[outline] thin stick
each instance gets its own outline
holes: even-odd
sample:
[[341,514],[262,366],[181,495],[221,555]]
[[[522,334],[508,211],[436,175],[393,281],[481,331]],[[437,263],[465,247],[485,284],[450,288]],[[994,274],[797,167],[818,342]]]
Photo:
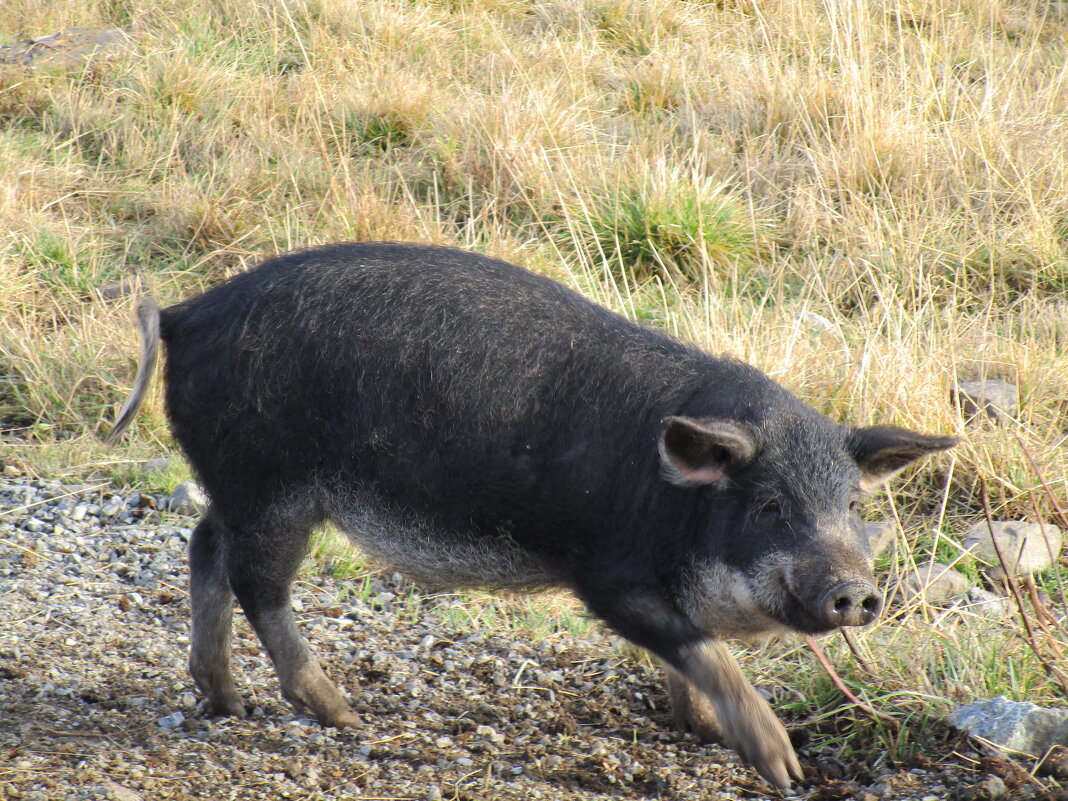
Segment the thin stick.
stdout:
[[1029,450],[1024,443],[1018,433],[1014,433],[1017,442],[1035,473],[1052,506],[1057,517],[1062,526],[1068,529],[1068,514],[1053,495],[1049,487]]
[[877,677],[866,661],[860,654],[855,642],[848,630],[844,628],[840,628],[839,630],[843,637],[853,656],[861,670],[871,679],[876,679]]
[[1036,613],[1036,618],[1043,631],[1046,635],[1050,646],[1061,660],[1065,660],[1065,655],[1049,628],[1052,624],[1055,629],[1063,630],[1052,614],[1044,604],[1039,596],[1037,587],[1032,576],[1026,576],[1024,581],[1032,606]]
[[981,499],[985,518],[995,552],[1005,576],[1005,579],[1016,602],[1021,620],[1026,633],[1026,639],[1032,651],[1043,667],[1047,674],[1059,684],[1063,693],[1068,696],[1068,677],[1047,660],[1042,653],[1036,641],[1031,623],[1025,609],[1018,585],[1009,569],[993,531],[992,520],[985,478],[980,477]]
[[[1019,446],[1023,452],[1055,511],[1057,517],[1062,526],[1068,529],[1068,518],[1051,491],[1048,484],[1030,452],[1018,434],[1014,432],[1015,437]],[[1059,570],[1055,572],[1062,606],[1068,609],[1068,599],[1063,581]],[[1030,496],[1031,505],[1035,514],[1035,518],[1041,526],[1042,516],[1039,512],[1037,503],[1032,492]],[[1050,552],[1051,561],[1054,561],[1054,554]],[[1047,548],[1049,549],[1049,540],[1046,539]],[[1045,539],[1045,531],[1043,530],[1043,536]]]
[[899,722],[890,716],[880,712],[861,701],[847,688],[829,659],[811,636],[804,635],[805,642],[814,654],[837,688],[849,701],[872,716],[882,720],[893,726],[897,726]]

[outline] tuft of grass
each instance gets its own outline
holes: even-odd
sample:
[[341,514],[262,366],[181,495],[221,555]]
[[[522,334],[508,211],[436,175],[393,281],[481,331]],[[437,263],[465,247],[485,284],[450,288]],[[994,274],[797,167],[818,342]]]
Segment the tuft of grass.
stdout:
[[658,174],[637,179],[625,178],[618,183],[604,186],[567,214],[565,235],[590,261],[603,263],[611,274],[624,281],[632,280],[640,283],[653,276],[676,280],[716,283],[717,277],[735,266],[752,264],[759,253],[758,235],[763,232],[748,210],[743,199],[732,192],[728,185],[665,168]]

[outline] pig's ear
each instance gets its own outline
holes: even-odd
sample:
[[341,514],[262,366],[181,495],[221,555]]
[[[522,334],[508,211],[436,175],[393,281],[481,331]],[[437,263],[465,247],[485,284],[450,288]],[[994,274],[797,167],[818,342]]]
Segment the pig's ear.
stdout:
[[723,479],[730,469],[742,466],[751,461],[757,451],[757,445],[753,435],[747,427],[734,421],[715,418],[693,418],[672,416],[664,419],[659,442],[659,450],[662,476],[671,483],[686,487],[713,484]]
[[861,469],[861,488],[865,490],[873,489],[899,472],[912,462],[931,453],[951,448],[960,441],[954,437],[925,435],[893,426],[875,426],[850,430],[846,446]]

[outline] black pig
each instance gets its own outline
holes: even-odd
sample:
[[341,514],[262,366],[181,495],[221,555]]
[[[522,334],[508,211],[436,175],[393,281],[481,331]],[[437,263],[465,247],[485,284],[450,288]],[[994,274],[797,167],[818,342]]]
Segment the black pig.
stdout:
[[391,243],[325,245],[276,257],[204,294],[163,310],[146,297],[137,305],[144,347],[135,389],[108,438],[117,441],[141,403],[161,339],[167,343],[166,403],[174,434],[212,501],[190,544],[192,627],[190,670],[214,713],[245,715],[229,668],[230,626],[235,595],[273,661],[285,696],[329,726],[357,725],[357,717],[321,669],[296,628],[290,609],[289,588],[315,526],[331,519],[364,551],[417,580],[452,586],[569,587],[612,629],[665,661],[679,720],[702,731],[713,727],[770,782],[784,787],[802,774],[785,730],[724,647],[723,638],[789,630],[811,633],[870,623],[881,611],[868,549],[853,509],[861,493],[925,454],[951,447],[956,440],[889,427],[847,428],[814,411],[759,371],[733,359],[716,357],[615,315],[552,281],[501,261],[447,248]]

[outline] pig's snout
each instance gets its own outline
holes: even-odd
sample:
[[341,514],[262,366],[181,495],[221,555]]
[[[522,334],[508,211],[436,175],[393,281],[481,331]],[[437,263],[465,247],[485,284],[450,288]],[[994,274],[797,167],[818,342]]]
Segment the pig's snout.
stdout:
[[816,612],[820,618],[828,627],[855,626],[863,626],[877,618],[881,611],[883,602],[882,597],[873,585],[865,580],[852,579],[840,582],[829,589],[821,597]]

